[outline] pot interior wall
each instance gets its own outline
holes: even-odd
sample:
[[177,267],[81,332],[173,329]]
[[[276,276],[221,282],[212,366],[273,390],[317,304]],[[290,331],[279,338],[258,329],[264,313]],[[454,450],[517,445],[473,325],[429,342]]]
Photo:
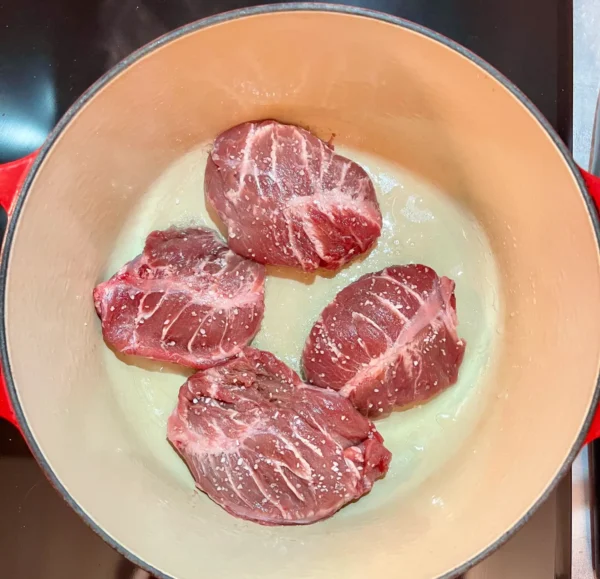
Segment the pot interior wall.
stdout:
[[[599,366],[600,272],[596,237],[575,180],[555,145],[529,111],[494,78],[457,52],[419,33],[370,18],[337,13],[295,12],[250,16],[191,32],[149,53],[106,84],[74,117],[45,159],[29,191],[12,241],[6,299],[8,348],[17,395],[32,434],[50,468],[89,517],[125,548],[165,573],[183,579],[202,576],[359,578],[368,571],[382,577],[437,577],[483,551],[515,524],[544,492],[571,451],[591,403]],[[489,293],[480,279],[481,295],[498,297],[483,313],[493,351],[471,376],[478,410],[455,446],[415,483],[391,475],[371,495],[322,524],[299,528],[267,528],[234,520],[192,489],[191,477],[154,427],[165,417],[148,418],[147,426],[115,390],[114,365],[118,365],[122,389],[139,388],[139,373],[160,374],[159,368],[127,367],[104,346],[91,299],[91,290],[129,250],[148,232],[132,224],[154,199],[182,198],[201,212],[200,146],[239,121],[269,117],[306,126],[359,156],[371,169],[378,163],[397,167],[415,190],[436,192],[441,202],[475,220],[484,252],[493,255]],[[160,409],[174,405],[177,386],[185,378],[168,370],[163,392],[153,387],[147,407]],[[459,316],[469,319],[475,298],[462,300],[459,291]],[[405,419],[398,413],[382,431],[390,438]],[[439,274],[458,275],[439,261]],[[171,212],[143,223],[160,225]],[[453,209],[437,216],[443,228]],[[436,247],[430,244],[428,258],[436,260]],[[304,322],[308,314],[299,307],[296,315]]]

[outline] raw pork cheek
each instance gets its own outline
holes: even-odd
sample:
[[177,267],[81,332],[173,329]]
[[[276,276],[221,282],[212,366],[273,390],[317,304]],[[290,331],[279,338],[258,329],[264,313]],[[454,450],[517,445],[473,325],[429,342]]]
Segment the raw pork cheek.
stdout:
[[439,278],[433,269],[421,265],[391,266],[379,272],[365,275],[338,293],[333,302],[326,307],[312,329],[305,345],[302,360],[304,371],[309,382],[322,387],[331,387],[350,399],[359,411],[368,416],[376,417],[388,415],[395,408],[426,401],[456,382],[466,343],[458,337],[454,282],[446,277]]
[[334,153],[333,148],[304,129],[271,121],[245,123],[226,131],[217,138],[207,163],[205,178],[205,196],[227,227],[229,245],[236,252],[261,263],[296,267],[312,272],[320,267],[335,270],[372,246],[381,232],[381,215],[373,184],[364,170],[357,164]]
[[239,356],[220,366],[195,374],[181,388],[177,406],[168,422],[168,438],[185,460],[199,488],[232,515],[264,524],[307,524],[329,517],[344,505],[363,496],[388,469],[391,456],[372,423],[356,411],[349,401],[335,392],[304,384],[296,373],[270,353],[247,347]]
[[208,367],[234,356],[253,339],[259,329],[264,311],[264,266],[240,257],[228,248],[211,230],[202,228],[174,229],[155,231],[148,236],[143,253],[127,264],[109,280],[97,286],[94,291],[95,306],[102,323],[105,341],[118,351],[128,354],[177,363],[199,369]]

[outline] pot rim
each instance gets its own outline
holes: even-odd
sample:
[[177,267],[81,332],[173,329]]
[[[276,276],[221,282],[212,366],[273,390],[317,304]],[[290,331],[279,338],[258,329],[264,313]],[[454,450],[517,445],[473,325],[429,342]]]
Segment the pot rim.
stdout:
[[[46,460],[25,418],[17,393],[12,374],[8,352],[5,313],[6,286],[12,246],[18,222],[24,203],[37,172],[54,144],[80,110],[103,88],[126,69],[159,48],[186,35],[214,25],[245,17],[282,12],[314,12],[337,13],[379,20],[420,34],[443,45],[474,63],[500,83],[532,114],[550,138],[574,177],[585,203],[592,223],[600,254],[600,218],[582,177],[567,147],[544,116],[522,91],[506,77],[486,61],[458,43],[439,33],[406,19],[359,7],[315,2],[298,2],[256,6],[238,9],[214,15],[185,25],[165,34],[136,50],[109,70],[87,89],[67,111],[47,138],[32,166],[17,197],[12,216],[9,221],[3,245],[0,266],[0,359],[9,397],[23,434],[32,453],[51,483],[83,521],[107,543],[134,564],[160,579],[177,579],[155,568],[119,543],[84,511],[63,485]],[[543,492],[516,524],[506,531],[496,540],[470,559],[436,579],[450,579],[464,573],[491,554],[523,527],[537,509],[548,497],[568,470],[582,447],[600,398],[600,375],[597,380],[593,399],[582,428],[568,454],[567,458]]]

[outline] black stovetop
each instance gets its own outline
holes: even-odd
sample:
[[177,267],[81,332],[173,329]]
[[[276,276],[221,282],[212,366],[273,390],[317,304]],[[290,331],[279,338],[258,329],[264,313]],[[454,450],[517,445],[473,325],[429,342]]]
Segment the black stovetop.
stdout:
[[[216,13],[248,5],[270,3],[239,0],[55,0],[5,0],[0,7],[0,163],[16,158],[37,148],[58,119],[79,95],[110,66],[143,44],[166,32],[191,21]],[[364,0],[347,3],[395,14],[428,26],[458,41],[497,67],[521,88],[568,141],[571,124],[572,2],[563,0],[506,0],[489,2],[484,0]]]
[[[248,5],[269,3],[237,0],[0,0],[0,162],[13,160],[38,148],[58,119],[80,94],[108,68],[141,45],[178,26],[212,14]],[[456,40],[490,62],[519,86],[557,129],[564,140],[570,145],[572,117],[572,2],[568,0],[359,0],[344,2],[398,15],[428,26]],[[124,579],[132,576],[133,568],[99,539],[67,506],[46,481],[17,432],[11,425],[0,420],[0,576],[15,579],[80,579]]]

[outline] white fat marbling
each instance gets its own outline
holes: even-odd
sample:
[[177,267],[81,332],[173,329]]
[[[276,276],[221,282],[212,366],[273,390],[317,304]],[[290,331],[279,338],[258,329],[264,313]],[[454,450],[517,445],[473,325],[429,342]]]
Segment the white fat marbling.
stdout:
[[[297,370],[302,347],[310,328],[323,308],[338,291],[362,275],[395,264],[420,262],[455,280],[460,334],[468,343],[459,383],[426,405],[395,414],[377,424],[394,456],[390,472],[383,482],[376,484],[371,497],[349,508],[368,509],[402,492],[407,492],[437,469],[454,453],[473,430],[489,398],[486,378],[491,361],[500,318],[500,302],[497,271],[486,236],[474,218],[447,195],[398,166],[375,157],[338,147],[338,151],[363,165],[374,181],[384,218],[383,232],[377,247],[336,274],[307,274],[284,268],[270,268],[266,289],[266,312],[262,328],[253,345],[273,352]],[[166,441],[166,421],[176,402],[178,389],[190,372],[174,366],[117,356],[106,347],[106,356],[111,390],[140,447],[138,459],[191,487],[191,478],[184,465]],[[106,270],[107,277],[142,250],[144,238],[150,231],[174,225],[198,224],[216,227],[204,204],[203,175],[209,145],[192,151],[169,168],[152,186],[115,244],[115,251]]]

